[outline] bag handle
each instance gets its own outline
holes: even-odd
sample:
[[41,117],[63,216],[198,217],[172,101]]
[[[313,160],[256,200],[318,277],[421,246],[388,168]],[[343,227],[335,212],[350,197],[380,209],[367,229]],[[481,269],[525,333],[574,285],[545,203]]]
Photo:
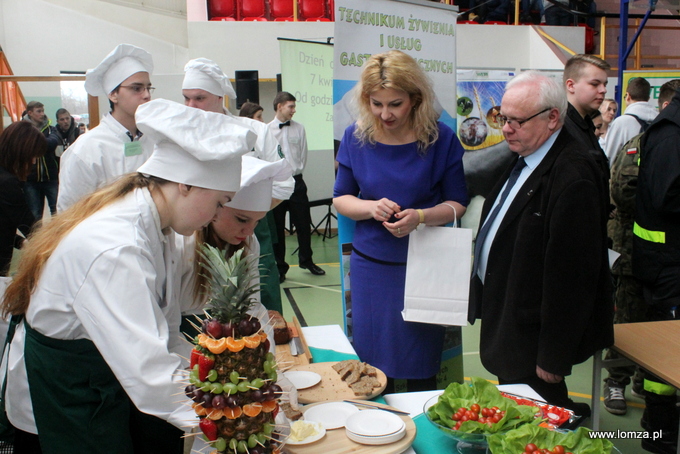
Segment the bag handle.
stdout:
[[453,228],[457,228],[458,227],[457,222],[457,213],[456,208],[452,205],[448,203],[444,202],[441,203],[437,205],[445,205],[449,207],[453,210],[454,213]]

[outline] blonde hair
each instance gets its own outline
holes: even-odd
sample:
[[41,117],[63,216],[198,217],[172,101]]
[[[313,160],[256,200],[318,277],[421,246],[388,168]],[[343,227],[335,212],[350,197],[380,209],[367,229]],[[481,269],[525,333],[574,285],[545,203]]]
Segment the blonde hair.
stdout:
[[409,119],[409,125],[413,129],[418,145],[418,153],[425,154],[427,150],[438,138],[439,131],[437,122],[438,116],[434,108],[434,92],[430,80],[414,58],[400,51],[393,50],[385,53],[374,55],[366,62],[356,89],[356,100],[359,107],[359,115],[355,132],[355,137],[363,144],[367,143],[376,144],[375,134],[382,131],[382,125],[371,112],[370,103],[370,95],[377,90],[390,88],[403,91],[407,93],[413,106]]
[[120,199],[137,188],[149,187],[150,190],[167,182],[155,177],[146,177],[138,173],[124,176],[107,186],[98,190],[75,204],[69,209],[53,217],[49,223],[36,228],[30,236],[24,248],[18,269],[11,283],[6,290],[1,306],[3,316],[25,314],[30,302],[30,297],[35,288],[47,261],[61,241],[81,222],[103,208]]
[[587,54],[577,54],[573,56],[566,62],[563,74],[563,82],[566,83],[566,81],[570,79],[576,82],[580,79],[585,68],[589,65],[591,65],[608,72],[612,67],[607,62],[596,56]]

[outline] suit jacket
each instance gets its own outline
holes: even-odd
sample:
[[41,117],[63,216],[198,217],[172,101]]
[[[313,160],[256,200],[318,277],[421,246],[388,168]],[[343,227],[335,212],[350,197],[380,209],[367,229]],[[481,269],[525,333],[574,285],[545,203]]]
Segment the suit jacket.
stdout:
[[[564,376],[569,375],[573,365],[584,361],[596,351],[613,344],[613,309],[606,244],[607,195],[598,164],[563,127],[554,144],[521,188],[504,217],[490,247],[484,286],[476,275],[472,277],[469,318],[472,323],[477,317],[482,319],[480,349],[482,363],[489,372],[505,379],[515,379],[535,376],[536,365],[549,372]],[[482,226],[513,166],[513,162],[487,198],[482,211]]]

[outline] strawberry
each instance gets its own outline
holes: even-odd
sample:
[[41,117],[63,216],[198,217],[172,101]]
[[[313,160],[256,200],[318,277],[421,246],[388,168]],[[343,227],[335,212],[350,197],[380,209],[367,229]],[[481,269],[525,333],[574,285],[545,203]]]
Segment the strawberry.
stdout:
[[214,421],[207,418],[202,418],[199,424],[200,428],[209,441],[215,441],[217,438],[217,427]]
[[190,359],[190,369],[193,369],[196,364],[198,363],[198,359],[201,355],[201,354],[198,350],[194,349],[192,349]]
[[215,362],[213,358],[208,357],[204,355],[199,355],[198,360],[199,370],[198,377],[200,381],[206,381],[209,373],[214,365]]

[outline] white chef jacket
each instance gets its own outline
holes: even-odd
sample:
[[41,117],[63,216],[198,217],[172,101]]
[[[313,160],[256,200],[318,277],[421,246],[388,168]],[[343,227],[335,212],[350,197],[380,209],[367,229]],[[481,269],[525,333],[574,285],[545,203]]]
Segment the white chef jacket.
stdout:
[[133,142],[128,135],[127,129],[108,113],[101,120],[100,124],[89,132],[79,137],[74,144],[67,149],[61,157],[59,177],[60,182],[57,203],[58,212],[64,211],[85,196],[108,183],[125,174],[135,172],[150,156],[153,150],[153,144],[148,137],[134,138],[141,146],[141,153],[129,152],[130,156],[126,156],[125,146],[130,146]]
[[[225,110],[225,114],[231,118],[236,119],[244,125],[251,128],[257,136],[257,140],[252,151],[246,154],[268,162],[275,162],[285,157],[279,146],[279,142],[266,123],[246,117],[237,117]],[[295,183],[292,176],[284,181],[273,181],[272,198],[280,200],[288,200],[294,189]]]
[[[31,327],[49,337],[57,339],[91,339],[136,407],[142,412],[157,416],[180,428],[195,418],[193,410],[183,404],[177,394],[183,387],[178,371],[184,366],[181,358],[170,351],[179,348],[180,305],[175,299],[183,292],[178,288],[183,279],[176,275],[178,259],[174,232],[164,235],[160,228],[160,217],[147,188],[136,190],[81,222],[61,242],[48,260],[31,299],[26,318]],[[23,358],[24,330],[20,324],[10,349],[8,378],[7,413],[12,424],[25,431],[36,433]]]
[[282,128],[278,127],[282,122],[275,117],[268,125],[271,132],[281,145],[284,155],[293,169],[293,175],[298,175],[302,174],[306,166],[307,160],[308,150],[305,130],[303,125],[290,119],[290,125]]

